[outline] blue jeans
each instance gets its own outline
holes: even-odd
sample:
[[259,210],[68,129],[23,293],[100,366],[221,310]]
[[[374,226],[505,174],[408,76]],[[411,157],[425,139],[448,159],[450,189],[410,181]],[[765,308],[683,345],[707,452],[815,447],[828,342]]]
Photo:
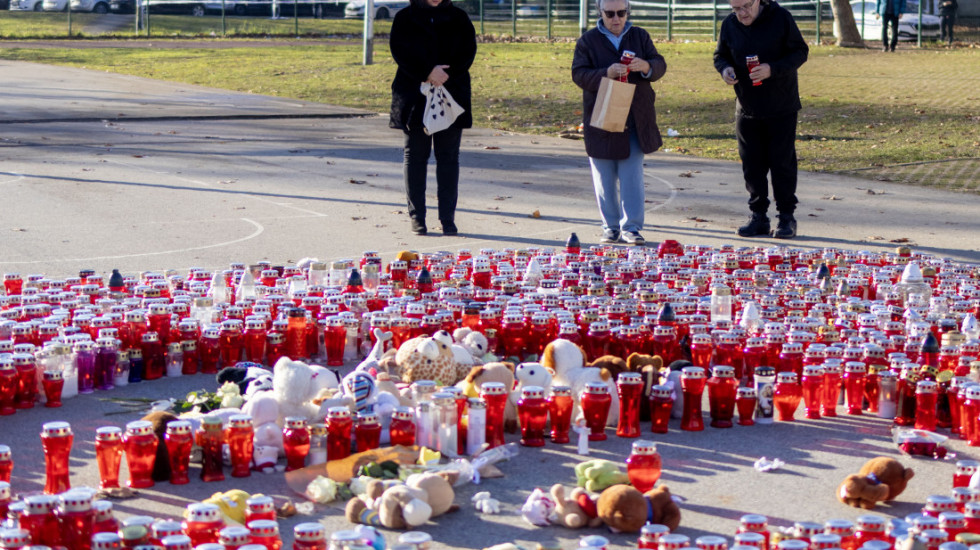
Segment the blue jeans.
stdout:
[[597,159],[590,157],[594,187],[600,214],[602,218],[603,229],[627,232],[641,230],[644,224],[645,204],[645,196],[643,176],[643,154],[635,131],[630,131],[630,154],[628,158],[620,160]]

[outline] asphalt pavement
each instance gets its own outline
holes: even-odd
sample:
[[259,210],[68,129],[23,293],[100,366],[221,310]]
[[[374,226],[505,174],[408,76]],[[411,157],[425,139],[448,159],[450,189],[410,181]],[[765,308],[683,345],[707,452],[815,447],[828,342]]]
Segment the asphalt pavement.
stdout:
[[[0,104],[0,267],[2,271],[65,277],[83,268],[129,273],[199,266],[216,270],[236,261],[358,258],[364,250],[377,250],[387,262],[398,250],[447,250],[561,245],[575,231],[586,245],[596,243],[601,232],[584,147],[580,141],[476,129],[464,132],[457,237],[410,234],[402,181],[400,134],[387,128],[386,115],[338,107],[84,70],[3,61],[4,100]],[[862,511],[841,505],[834,496],[838,483],[873,455],[894,456],[916,469],[916,476],[900,499],[875,511],[892,518],[918,511],[929,494],[949,494],[954,462],[901,457],[889,438],[889,422],[871,416],[842,417],[700,432],[672,431],[655,439],[664,458],[664,482],[683,500],[681,533],[694,537],[710,533],[731,537],[742,513],[764,513],[774,525],[857,517]],[[652,245],[669,238],[687,244],[822,247],[881,251],[906,243],[920,251],[972,262],[979,260],[977,196],[815,173],[800,173],[799,237],[791,242],[738,238],[733,231],[748,215],[738,164],[660,152],[646,157],[647,219],[644,234]],[[479,548],[502,542],[556,540],[571,549],[581,534],[604,534],[617,548],[632,545],[636,536],[529,526],[518,517],[519,509],[533,486],[574,485],[573,465],[582,459],[572,446],[547,445],[501,465],[504,477],[458,488],[456,501],[463,508],[424,527],[442,547]],[[208,376],[200,375],[152,382],[68,400],[62,409],[34,408],[0,420],[0,442],[14,449],[14,491],[23,494],[39,491],[43,484],[38,433],[43,422],[60,419],[72,421],[76,435],[71,475],[74,485],[94,484],[97,475],[93,452],[94,429],[135,419],[105,397],[164,397],[215,386]],[[164,483],[114,505],[122,515],[176,516],[188,503],[234,487],[295,500],[279,474],[256,474],[247,479],[172,487]],[[632,442],[614,437],[593,446],[593,457],[623,460]],[[473,493],[485,490],[504,504],[500,515],[479,515],[468,502]],[[339,505],[318,508],[315,518],[334,530],[349,528]],[[784,460],[782,470],[760,474],[751,465],[762,456]],[[961,457],[978,457],[976,452],[956,440],[950,448]],[[284,521],[283,532],[309,517]]]

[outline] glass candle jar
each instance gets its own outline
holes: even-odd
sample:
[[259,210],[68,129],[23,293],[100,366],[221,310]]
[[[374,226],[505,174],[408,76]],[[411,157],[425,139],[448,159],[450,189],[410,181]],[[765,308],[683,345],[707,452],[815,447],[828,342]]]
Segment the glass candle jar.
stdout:
[[822,416],[827,417],[836,417],[836,408],[840,398],[841,385],[842,381],[842,367],[839,360],[832,361],[828,359],[823,363],[824,373],[824,402],[821,411]]
[[[16,395],[15,405],[17,409],[28,409],[33,408],[37,395],[38,386],[37,383],[37,370],[36,361],[33,355],[26,353],[14,353],[13,358],[15,368],[16,368],[18,380],[18,389]],[[79,379],[79,390],[83,388],[80,377]]]
[[769,424],[773,422],[774,410],[773,395],[776,375],[774,367],[765,366],[756,368],[754,375],[754,383],[757,394],[757,402],[756,417],[755,421],[761,424]]
[[763,541],[760,547],[764,550],[769,548],[770,536],[768,525],[768,521],[766,516],[755,514],[747,514],[740,517],[739,526],[736,531],[736,541],[739,542],[738,535],[744,533],[754,533],[763,537]]
[[668,426],[674,404],[671,388],[665,385],[653,385],[651,389],[650,401],[651,415],[651,432],[661,434],[668,433]]
[[19,519],[19,528],[29,531],[31,544],[48,546],[53,548],[61,545],[61,532],[60,521],[56,514],[58,503],[58,498],[52,495],[32,495],[24,499],[25,508]]
[[738,382],[735,377],[735,371],[732,366],[720,365],[712,368],[712,377],[708,379],[706,386],[708,391],[709,407],[711,419],[710,426],[717,428],[729,428],[733,426],[733,422]]
[[189,537],[193,546],[208,543],[218,543],[219,533],[224,527],[220,509],[217,505],[209,503],[195,503],[188,505],[182,526],[184,534]]
[[67,491],[59,495],[59,505],[58,514],[61,527],[60,543],[69,549],[90,550],[94,521],[94,512],[92,508],[93,494],[91,490],[79,488]]
[[225,550],[236,550],[250,543],[251,539],[251,534],[248,528],[243,526],[230,526],[219,530],[218,543],[224,546]]
[[141,420],[128,423],[123,438],[125,452],[130,475],[128,486],[132,488],[147,488],[155,485],[152,477],[157,449],[159,442],[150,422]]
[[567,386],[557,385],[551,387],[551,392],[548,398],[548,405],[551,424],[551,443],[562,444],[570,442],[569,433],[571,425],[571,417],[574,404],[571,388]]
[[95,446],[97,463],[100,477],[99,490],[114,488],[119,488],[119,477],[120,467],[123,451],[122,432],[120,428],[112,426],[98,428],[96,432]]
[[931,431],[935,431],[937,423],[936,415],[937,393],[938,386],[936,382],[931,380],[920,380],[916,383],[915,396],[916,400],[915,409],[915,421],[914,425],[915,429]]
[[980,462],[973,460],[957,460],[956,465],[956,469],[953,476],[952,487],[966,487],[969,485],[970,479],[980,466]]
[[928,516],[935,518],[939,518],[940,514],[944,512],[956,512],[956,501],[951,497],[944,495],[931,495],[927,497],[925,506],[922,509],[922,514]]
[[878,410],[877,415],[881,418],[891,419],[895,418],[897,411],[897,377],[895,373],[889,370],[883,370],[878,373],[878,384],[879,388],[878,401]]
[[824,378],[825,374],[822,366],[816,365],[806,365],[803,369],[803,375],[801,387],[805,411],[805,417],[809,419],[821,419],[820,411],[823,404]]
[[847,401],[847,411],[849,415],[861,415],[863,402],[865,394],[867,368],[864,362],[858,361],[849,361],[844,364],[844,384]]
[[521,434],[520,445],[532,447],[540,447],[545,445],[544,435],[548,417],[548,406],[544,396],[544,388],[537,386],[524,386],[521,391],[521,397],[518,401],[517,405]]
[[247,525],[251,534],[251,544],[264,546],[268,550],[280,550],[282,545],[277,522],[272,520],[256,520],[251,522]]
[[617,388],[620,404],[616,435],[619,437],[632,438],[641,436],[640,417],[641,401],[643,397],[643,381],[641,373],[631,372],[625,372],[620,374],[617,380]]
[[480,396],[486,403],[486,442],[489,448],[493,448],[504,444],[504,414],[508,399],[508,390],[503,383],[497,382],[485,382],[480,389]]
[[802,390],[797,380],[796,373],[792,372],[780,372],[777,376],[777,381],[774,391],[774,401],[777,414],[777,420],[782,421],[794,421],[795,413],[802,399]]
[[657,550],[659,547],[659,542],[662,537],[670,533],[669,529],[666,525],[648,523],[641,528],[640,535],[637,544],[637,548],[641,550]]
[[62,406],[62,393],[64,386],[64,379],[62,371],[46,371],[42,372],[42,381],[45,397],[45,408],[56,408]]
[[632,486],[643,494],[654,488],[661,475],[662,469],[662,460],[654,442],[639,440],[632,443],[632,452],[626,461],[628,477]]
[[702,412],[702,397],[706,382],[706,376],[705,369],[700,367],[683,367],[681,377],[681,386],[683,394],[683,414],[681,424],[681,429],[687,431],[702,431],[704,427]]
[[836,535],[840,537],[840,542],[839,547],[844,550],[856,550],[855,528],[855,524],[849,520],[841,519],[832,519],[825,522],[825,534],[832,535]]
[[412,409],[408,407],[398,407],[393,411],[392,416],[389,426],[389,434],[390,442],[392,446],[398,445],[411,446],[415,444],[415,428],[414,415]]
[[738,387],[736,397],[736,405],[738,410],[739,416],[738,424],[744,426],[750,426],[755,424],[754,418],[754,414],[757,407],[757,395],[755,387]]
[[317,423],[310,426],[310,448],[307,460],[308,465],[324,464],[326,461],[327,437],[328,431],[325,423]]
[[232,477],[249,477],[251,473],[251,467],[254,455],[254,429],[251,416],[244,415],[235,415],[230,418],[224,436],[229,448]]
[[209,326],[202,331],[201,339],[198,344],[198,357],[200,362],[201,372],[205,374],[214,374],[218,372],[218,368],[221,356],[221,332],[220,328],[213,326]]
[[293,550],[327,550],[326,537],[326,531],[324,526],[315,522],[307,522],[295,525],[293,529],[294,535]]
[[351,454],[352,432],[353,424],[351,412],[347,407],[330,407],[327,412],[327,427],[328,431],[327,450],[327,461],[345,458]]
[[324,340],[328,366],[343,366],[343,356],[346,343],[347,331],[342,317],[336,316],[331,316],[326,319],[326,325],[324,331]]
[[150,525],[150,543],[157,545],[162,545],[162,540],[167,537],[175,535],[184,535],[182,523],[175,521],[164,520],[156,521]]
[[305,419],[301,417],[287,417],[285,420],[285,425],[283,429],[283,437],[284,453],[287,460],[286,471],[291,471],[303,468],[310,450],[311,442],[311,435],[310,430]]
[[167,424],[164,437],[164,442],[167,449],[170,466],[170,484],[189,484],[189,463],[193,440],[192,428],[189,421],[177,420]]
[[856,522],[857,527],[855,533],[855,545],[859,548],[867,542],[872,540],[889,541],[886,531],[886,520],[882,516],[868,514],[857,517]]
[[603,441],[607,439],[605,429],[611,404],[611,397],[608,386],[602,382],[588,382],[580,397],[581,407],[586,426],[590,430],[588,441]]
[[[357,452],[362,452],[378,448],[380,445],[380,439],[382,427],[377,413],[371,412],[358,413],[354,429],[355,433],[355,445]],[[455,418],[452,419],[455,427]]]
[[245,522],[246,525],[252,521],[257,520],[276,520],[276,513],[274,500],[270,496],[262,495],[256,495],[246,499]]
[[466,454],[471,456],[481,451],[486,443],[487,407],[484,399],[480,398],[468,398],[467,414],[466,437]]
[[10,447],[6,445],[0,445],[0,482],[8,482],[9,484],[14,464]]
[[221,481],[225,479],[222,469],[222,450],[224,442],[224,435],[220,418],[204,416],[200,428],[196,434],[196,440],[202,451],[202,458],[201,479],[205,482]]
[[5,416],[14,414],[17,411],[14,405],[19,385],[19,382],[16,369],[13,365],[12,357],[0,357],[0,416]]
[[93,533],[111,533],[116,534],[120,525],[119,521],[114,516],[113,507],[111,502],[107,500],[97,500],[93,502],[94,518]]
[[115,532],[97,532],[93,534],[91,550],[118,550],[122,548],[122,541],[120,536]]
[[58,494],[70,489],[69,472],[69,457],[73,442],[73,435],[69,422],[46,422],[42,427],[41,437],[45,463],[45,481],[44,494]]
[[[165,373],[165,362],[164,347],[157,332],[148,331],[142,335],[141,347],[143,362],[143,374],[142,378],[145,380],[155,380],[163,377]],[[79,375],[80,384],[82,379],[82,374],[80,370]]]

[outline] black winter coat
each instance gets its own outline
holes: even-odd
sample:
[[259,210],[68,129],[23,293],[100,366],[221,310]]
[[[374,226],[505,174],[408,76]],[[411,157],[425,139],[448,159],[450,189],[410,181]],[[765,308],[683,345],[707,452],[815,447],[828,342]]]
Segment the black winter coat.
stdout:
[[[715,68],[720,73],[728,66],[733,67],[738,81],[734,86],[736,97],[736,115],[750,118],[765,118],[786,115],[799,111],[801,107],[799,96],[797,70],[808,58],[808,47],[790,13],[775,2],[771,1],[762,5],[759,15],[751,25],[746,26],[739,22],[734,13],[728,15],[722,24],[714,57]],[[746,56],[758,55],[760,64],[769,63],[772,75],[757,86],[753,86],[746,63]]]
[[[662,138],[656,121],[655,94],[650,83],[661,78],[666,72],[666,60],[658,53],[648,32],[636,26],[631,26],[623,34],[619,50],[615,50],[609,39],[596,28],[589,30],[578,39],[575,49],[572,66],[572,79],[583,91],[583,123],[586,151],[589,157],[600,159],[620,160],[629,157],[629,130],[634,127],[637,132],[641,148],[644,153],[652,153],[662,146]],[[622,132],[609,132],[589,125],[602,77],[606,76],[609,65],[620,62],[622,50],[630,50],[650,64],[651,72],[649,79],[636,72],[629,72],[628,81],[636,85],[626,129]]]
[[446,71],[449,77],[444,86],[451,96],[465,111],[451,125],[456,128],[468,128],[472,126],[470,68],[476,55],[476,40],[474,28],[465,11],[452,5],[451,0],[444,0],[438,7],[429,7],[416,0],[409,7],[398,12],[392,23],[389,43],[392,56],[398,67],[392,85],[392,99],[389,127],[403,129],[422,127],[425,104],[425,97],[420,91],[420,87],[436,65],[450,65]]

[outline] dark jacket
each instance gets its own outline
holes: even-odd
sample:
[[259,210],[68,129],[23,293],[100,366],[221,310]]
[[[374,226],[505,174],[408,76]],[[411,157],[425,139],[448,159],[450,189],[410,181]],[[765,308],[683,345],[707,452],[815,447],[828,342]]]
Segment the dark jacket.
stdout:
[[436,65],[449,65],[447,71],[449,78],[444,85],[446,89],[457,103],[466,110],[452,125],[456,128],[468,128],[472,126],[470,68],[476,55],[476,40],[474,28],[465,11],[452,5],[451,0],[444,0],[438,7],[424,6],[424,0],[413,0],[409,7],[398,12],[392,23],[389,42],[392,56],[398,67],[392,85],[392,99],[389,127],[403,129],[422,127],[425,99],[419,88]]
[[[799,96],[797,70],[808,58],[808,47],[790,13],[775,2],[771,1],[762,5],[759,15],[751,25],[746,26],[739,22],[734,13],[728,15],[722,24],[714,58],[715,69],[720,73],[727,67],[733,67],[738,81],[734,86],[736,97],[736,115],[750,118],[765,118],[785,115],[799,111],[801,107]],[[758,55],[760,64],[769,63],[772,75],[758,86],[753,86],[746,63],[746,56]]]
[[939,5],[939,16],[955,16],[958,8],[957,0],[942,0]]
[[[590,29],[578,39],[574,53],[572,68],[572,80],[583,89],[583,113],[585,145],[588,156],[600,159],[626,159],[629,155],[629,130],[635,127],[643,153],[650,153],[660,148],[663,143],[656,120],[655,103],[655,93],[650,84],[663,76],[667,70],[664,58],[658,53],[648,32],[636,26],[631,26],[622,36],[619,51],[615,50],[609,39],[597,28]],[[590,122],[602,77],[606,75],[609,66],[620,61],[622,50],[631,50],[640,58],[644,59],[651,65],[651,73],[648,79],[636,72],[629,72],[628,81],[636,85],[626,130],[622,132],[609,132],[590,126]]]
[[902,15],[905,11],[906,0],[877,0],[876,11],[879,15],[884,15],[888,14],[898,16]]

